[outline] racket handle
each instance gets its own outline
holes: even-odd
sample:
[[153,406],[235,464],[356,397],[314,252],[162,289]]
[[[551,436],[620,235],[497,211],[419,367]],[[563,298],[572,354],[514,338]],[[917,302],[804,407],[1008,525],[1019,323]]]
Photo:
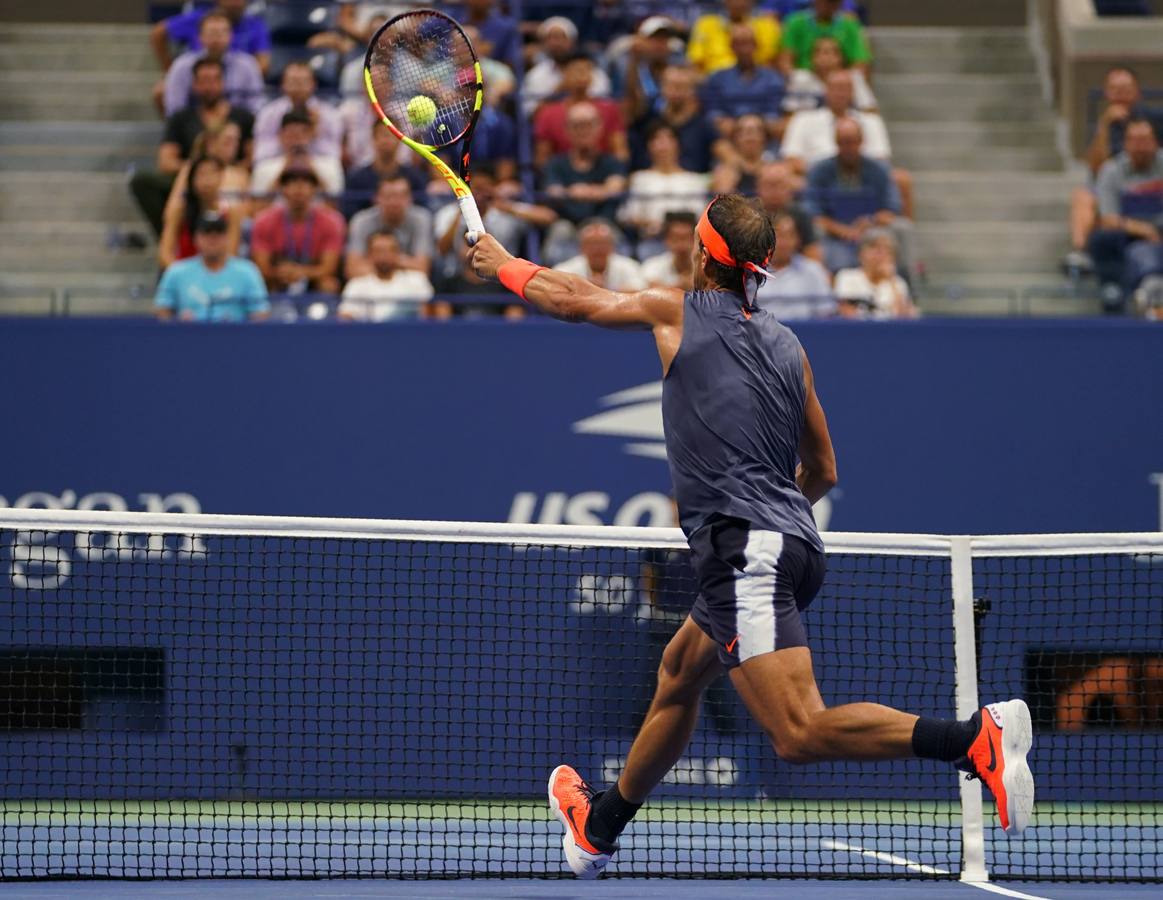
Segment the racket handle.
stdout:
[[463,219],[467,227],[466,240],[470,246],[476,243],[480,235],[485,233],[484,225],[475,200],[471,194],[466,194],[458,199]]

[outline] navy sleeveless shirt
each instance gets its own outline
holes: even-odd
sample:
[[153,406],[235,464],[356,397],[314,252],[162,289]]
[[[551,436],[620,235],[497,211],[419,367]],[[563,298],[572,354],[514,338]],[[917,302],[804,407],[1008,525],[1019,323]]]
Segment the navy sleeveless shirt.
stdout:
[[809,502],[796,485],[795,473],[806,405],[803,364],[799,340],[770,313],[760,308],[743,311],[743,297],[727,290],[686,292],[681,343],[663,383],[662,411],[667,453],[683,530],[689,537],[716,515],[744,518],[756,528],[798,536],[817,549],[823,550]]

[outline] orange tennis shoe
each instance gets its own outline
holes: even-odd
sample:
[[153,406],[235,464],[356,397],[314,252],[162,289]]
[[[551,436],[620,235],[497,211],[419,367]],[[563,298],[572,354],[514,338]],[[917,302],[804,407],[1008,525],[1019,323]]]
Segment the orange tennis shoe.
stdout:
[[586,827],[592,808],[594,792],[573,768],[567,765],[561,765],[554,769],[550,776],[548,784],[548,799],[551,808],[565,829],[562,843],[567,863],[577,877],[588,880],[596,878],[606,866],[617,849],[617,844],[610,844],[587,835]]
[[1002,828],[1008,834],[1019,834],[1029,825],[1032,815],[1035,793],[1033,776],[1026,759],[1032,744],[1032,724],[1029,710],[1024,700],[1014,700],[989,704],[980,711],[980,728],[965,758],[958,762],[958,767],[970,773],[970,777],[981,779],[995,798]]

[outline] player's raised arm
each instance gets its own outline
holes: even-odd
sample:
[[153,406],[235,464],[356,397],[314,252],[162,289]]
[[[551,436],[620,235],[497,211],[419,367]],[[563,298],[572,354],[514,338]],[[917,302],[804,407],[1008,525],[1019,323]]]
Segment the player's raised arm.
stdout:
[[635,292],[617,292],[598,287],[580,276],[544,268],[523,259],[512,257],[495,238],[485,234],[470,248],[469,258],[478,276],[497,280],[531,304],[551,316],[568,322],[585,322],[609,328],[656,328],[681,324],[683,291],[671,288],[653,288]]

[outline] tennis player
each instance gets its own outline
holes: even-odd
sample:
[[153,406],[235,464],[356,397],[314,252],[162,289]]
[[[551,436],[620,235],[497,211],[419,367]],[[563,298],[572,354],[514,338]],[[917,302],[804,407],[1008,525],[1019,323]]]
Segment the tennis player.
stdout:
[[795,335],[754,302],[776,240],[768,217],[750,200],[732,193],[713,199],[698,223],[694,259],[694,291],[660,288],[621,294],[511,256],[495,239],[482,235],[469,254],[479,276],[496,279],[544,313],[567,321],[652,329],[664,373],[662,408],[667,450],[682,527],[689,541],[700,590],[689,615],[664,651],[655,695],[617,783],[596,794],[571,766],[558,766],[549,777],[549,803],[565,828],[563,846],[570,869],[581,878],[596,878],[617,849],[618,836],[662,778],[683,755],[696,723],[702,691],[724,670],[781,759],[791,763],[917,757],[949,761],[983,781],[996,798],[1001,825],[1007,833],[1019,833],[1031,819],[1035,785],[1026,758],[1033,738],[1029,710],[1021,699],[989,704],[965,722],[921,717],[871,702],[826,708],[817,687],[801,615],[823,583],[826,557],[810,508],[837,483],[836,463],[825,416],[815,391],[811,366]]

